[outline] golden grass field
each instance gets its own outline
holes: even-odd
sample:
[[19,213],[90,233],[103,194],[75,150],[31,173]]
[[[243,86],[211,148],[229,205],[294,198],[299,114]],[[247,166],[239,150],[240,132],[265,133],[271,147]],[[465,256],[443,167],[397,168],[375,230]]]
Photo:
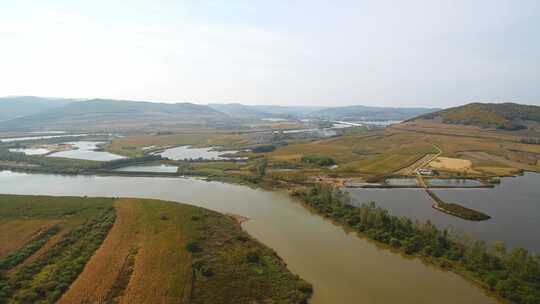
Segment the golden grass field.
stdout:
[[37,220],[29,219],[27,220],[17,219],[11,220],[0,220],[0,258],[19,249],[42,231],[46,230],[59,221],[52,220]]
[[464,172],[473,176],[511,175],[516,174],[519,170],[540,171],[540,166],[537,162],[540,158],[540,145],[535,145],[519,143],[519,137],[513,135],[509,132],[497,132],[476,127],[415,122],[396,125],[386,129],[298,144],[291,144],[266,154],[270,161],[298,163],[304,155],[313,154],[319,154],[332,157],[340,167],[331,172],[335,174],[347,174],[364,176],[401,174],[406,175],[412,175],[416,166],[430,156],[438,152],[435,146],[441,149],[442,153],[439,157],[431,162],[430,166],[447,174]]
[[472,172],[476,173],[476,171],[472,170],[472,161],[465,159],[445,157],[441,156],[430,162],[429,165],[432,168],[438,170],[463,171]]

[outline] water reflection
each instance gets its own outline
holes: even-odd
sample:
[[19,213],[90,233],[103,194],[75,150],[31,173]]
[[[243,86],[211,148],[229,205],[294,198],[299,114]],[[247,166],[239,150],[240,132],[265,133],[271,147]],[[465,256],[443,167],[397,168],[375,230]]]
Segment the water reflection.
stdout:
[[538,242],[538,231],[540,231],[540,174],[532,173],[527,173],[523,176],[503,178],[500,185],[489,189],[432,189],[438,196],[448,202],[454,202],[490,215],[492,218],[486,221],[476,222],[462,219],[443,213],[431,208],[433,202],[422,189],[348,189],[356,205],[371,201],[375,201],[378,205],[387,209],[394,215],[405,216],[415,220],[425,221],[429,220],[441,228],[452,227],[458,234],[466,234],[489,242],[498,241],[503,241],[510,247],[520,246],[536,252],[540,252],[540,242]]
[[100,151],[96,151],[99,144],[104,142],[88,141],[78,141],[76,142],[70,142],[66,144],[72,144],[75,148],[74,150],[70,150],[53,153],[48,155],[50,157],[62,157],[67,158],[88,160],[101,161],[108,161],[125,158],[122,156],[116,155],[108,152]]

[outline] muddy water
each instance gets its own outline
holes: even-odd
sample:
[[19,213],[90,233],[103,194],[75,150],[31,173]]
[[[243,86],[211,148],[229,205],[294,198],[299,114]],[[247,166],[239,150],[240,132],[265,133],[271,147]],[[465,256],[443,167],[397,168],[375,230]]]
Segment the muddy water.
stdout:
[[4,171],[0,173],[0,193],[22,194],[112,196],[155,198],[183,202],[223,212],[235,213],[251,219],[243,225],[247,232],[276,251],[288,265],[289,269],[315,285],[315,293],[311,303],[415,303],[497,303],[494,299],[487,296],[478,288],[456,275],[424,264],[417,259],[408,259],[388,250],[379,248],[372,243],[345,232],[340,228],[312,213],[288,197],[287,193],[265,191],[234,185],[190,179],[123,177],[110,177],[66,176],[16,173]]

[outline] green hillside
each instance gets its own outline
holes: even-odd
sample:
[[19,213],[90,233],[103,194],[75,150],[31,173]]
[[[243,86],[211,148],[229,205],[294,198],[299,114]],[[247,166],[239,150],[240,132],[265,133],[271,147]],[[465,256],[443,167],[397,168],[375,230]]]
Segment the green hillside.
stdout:
[[540,107],[536,106],[511,103],[503,103],[499,104],[487,103],[472,103],[466,105],[447,109],[437,112],[431,113],[417,117],[421,119],[441,119],[443,123],[454,124],[474,125],[486,128],[495,128],[507,130],[517,130],[526,128],[529,123],[540,123]]

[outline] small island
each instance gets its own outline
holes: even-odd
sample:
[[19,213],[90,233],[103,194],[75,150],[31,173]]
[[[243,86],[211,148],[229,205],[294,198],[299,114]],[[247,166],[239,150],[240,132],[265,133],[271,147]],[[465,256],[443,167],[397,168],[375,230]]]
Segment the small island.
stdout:
[[427,194],[436,202],[431,206],[435,209],[449,214],[455,216],[468,220],[475,221],[480,221],[487,220],[491,218],[490,216],[483,213],[460,205],[455,203],[447,203],[443,201],[436,194],[431,191],[426,189]]

